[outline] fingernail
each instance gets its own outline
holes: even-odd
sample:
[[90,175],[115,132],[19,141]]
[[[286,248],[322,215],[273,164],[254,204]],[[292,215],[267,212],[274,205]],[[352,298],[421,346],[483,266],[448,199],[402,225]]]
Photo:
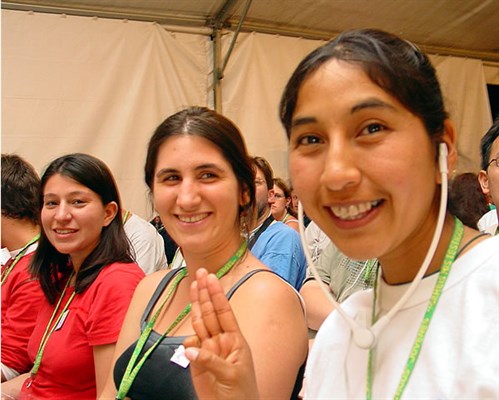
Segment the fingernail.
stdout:
[[199,350],[196,348],[190,347],[185,350],[185,355],[190,361],[194,361],[198,358],[199,354]]

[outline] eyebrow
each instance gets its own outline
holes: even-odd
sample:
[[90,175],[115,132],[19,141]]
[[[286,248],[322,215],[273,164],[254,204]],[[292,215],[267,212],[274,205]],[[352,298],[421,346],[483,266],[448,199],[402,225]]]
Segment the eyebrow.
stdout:
[[[368,98],[353,106],[350,111],[351,115],[362,110],[372,108],[383,108],[391,110],[395,110],[395,107],[379,99],[375,98]],[[292,120],[291,128],[299,126],[318,122],[316,118],[311,116],[306,116],[304,117],[300,117]]]
[[[67,194],[69,196],[75,196],[88,195],[89,193],[85,191],[74,191]],[[44,195],[43,193],[43,198],[52,196],[59,197],[59,195],[55,193],[45,193]]]
[[371,108],[384,108],[392,110],[395,110],[395,107],[379,99],[375,98],[369,98],[353,106],[350,111],[350,115],[363,110]]
[[297,127],[298,126],[305,125],[318,122],[316,121],[318,120],[314,117],[302,117],[294,119],[293,119],[291,124],[291,128]]
[[[218,164],[212,163],[206,163],[195,167],[194,170],[198,171],[206,169],[214,169],[218,171],[222,172],[225,170],[217,165]],[[173,173],[177,173],[181,172],[177,169],[173,168],[165,168],[158,171],[155,176],[159,177],[166,174]]]

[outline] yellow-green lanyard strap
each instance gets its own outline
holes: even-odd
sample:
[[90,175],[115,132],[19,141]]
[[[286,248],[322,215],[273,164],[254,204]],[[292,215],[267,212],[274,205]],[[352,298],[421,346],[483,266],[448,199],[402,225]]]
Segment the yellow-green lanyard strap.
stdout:
[[31,375],[32,377],[36,375],[39,369],[41,362],[42,357],[47,343],[51,335],[63,317],[67,310],[75,295],[75,292],[73,292],[68,300],[65,304],[63,308],[56,321],[52,324],[64,297],[67,289],[74,273],[72,272],[67,281],[49,321],[46,327],[40,343],[34,363],[34,364],[31,370]]
[[[161,336],[144,354],[138,361],[138,358],[149,336],[158,317],[164,306],[173,293],[180,282],[187,274],[185,267],[176,276],[164,300],[141,334],[126,369],[120,384],[116,398],[118,400],[123,400],[126,396],[138,373],[146,360],[167,335],[170,332],[187,316],[191,309],[191,304],[189,303]],[[216,275],[218,279],[225,275],[241,258],[247,249],[247,242],[244,241],[234,255],[217,271]]]
[[[442,263],[437,281],[422,321],[419,328],[395,394],[393,399],[399,400],[402,396],[419,356],[428,328],[446,282],[463,236],[464,230],[462,222],[455,217],[455,224],[451,240]],[[372,350],[369,350],[366,395],[367,400],[372,400],[373,372],[373,359]],[[372,323],[374,323],[374,318],[376,302],[376,286],[374,289],[373,314],[373,319]]]
[[1,286],[6,281],[9,275],[14,268],[15,266],[25,254],[29,247],[33,244],[39,240],[40,234],[38,234],[28,242],[19,252],[14,259],[14,260],[10,266],[9,266],[2,272],[1,277]]
[[123,225],[125,225],[131,215],[131,213],[127,210],[126,210],[122,220]]

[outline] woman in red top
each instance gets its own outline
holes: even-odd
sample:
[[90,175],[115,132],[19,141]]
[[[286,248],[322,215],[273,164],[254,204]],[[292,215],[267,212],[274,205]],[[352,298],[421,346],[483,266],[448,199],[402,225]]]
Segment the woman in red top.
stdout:
[[38,248],[33,257],[30,270],[39,280],[46,298],[39,313],[37,324],[28,346],[28,354],[33,364],[32,371],[3,384],[2,392],[15,398],[66,399],[76,396],[80,399],[95,399],[106,377],[123,318],[135,288],[144,275],[141,269],[134,263],[122,224],[120,200],[117,187],[110,171],[103,162],[89,155],[81,154],[71,154],[57,159],[50,164],[41,179],[41,214],[42,230]]

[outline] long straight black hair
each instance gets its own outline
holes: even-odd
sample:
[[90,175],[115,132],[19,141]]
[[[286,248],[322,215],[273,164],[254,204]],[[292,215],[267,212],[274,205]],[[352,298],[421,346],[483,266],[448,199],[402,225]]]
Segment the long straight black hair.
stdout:
[[[85,259],[76,277],[75,292],[80,293],[90,286],[104,267],[115,262],[133,263],[130,245],[124,230],[121,214],[121,204],[117,186],[110,170],[102,161],[90,155],[79,153],[75,153],[60,157],[50,163],[46,169],[41,179],[40,190],[40,209],[43,209],[43,197],[46,184],[51,177],[57,174],[71,179],[88,188],[97,194],[105,206],[114,201],[118,206],[117,214],[110,224],[102,229],[100,241],[93,251]],[[31,260],[30,269],[31,273],[39,279],[43,291],[49,301],[52,305],[61,291],[61,282],[65,282],[72,270],[70,256],[61,253],[51,244],[42,228],[38,247]]]

